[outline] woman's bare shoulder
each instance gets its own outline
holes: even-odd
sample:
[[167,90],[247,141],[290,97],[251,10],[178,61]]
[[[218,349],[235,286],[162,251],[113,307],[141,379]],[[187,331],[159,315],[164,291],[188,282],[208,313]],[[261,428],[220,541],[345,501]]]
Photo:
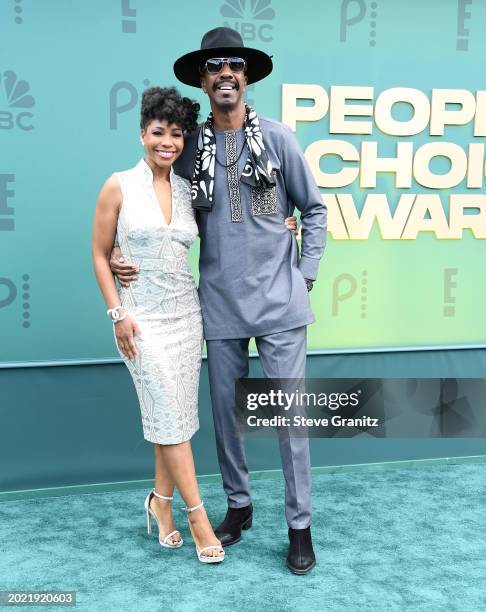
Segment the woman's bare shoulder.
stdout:
[[122,193],[120,183],[115,174],[108,177],[101,188],[99,195],[99,201],[103,204],[110,206],[119,206],[122,200]]

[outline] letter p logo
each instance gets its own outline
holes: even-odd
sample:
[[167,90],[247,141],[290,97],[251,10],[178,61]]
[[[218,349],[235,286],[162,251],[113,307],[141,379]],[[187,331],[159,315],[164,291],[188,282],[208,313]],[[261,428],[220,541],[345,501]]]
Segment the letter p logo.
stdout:
[[340,30],[340,42],[346,42],[347,38],[346,36],[348,27],[358,23],[364,19],[366,12],[365,0],[342,0],[341,7]]

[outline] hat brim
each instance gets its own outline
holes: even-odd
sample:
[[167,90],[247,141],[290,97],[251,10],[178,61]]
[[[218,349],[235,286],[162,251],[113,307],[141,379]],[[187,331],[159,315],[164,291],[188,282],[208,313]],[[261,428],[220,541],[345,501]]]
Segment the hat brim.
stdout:
[[186,54],[179,58],[174,64],[174,73],[178,80],[187,85],[201,88],[199,68],[200,63],[212,57],[240,57],[246,60],[247,64],[246,76],[249,84],[262,80],[272,72],[273,66],[272,57],[262,51],[256,49],[245,47],[218,47],[207,49],[194,51]]

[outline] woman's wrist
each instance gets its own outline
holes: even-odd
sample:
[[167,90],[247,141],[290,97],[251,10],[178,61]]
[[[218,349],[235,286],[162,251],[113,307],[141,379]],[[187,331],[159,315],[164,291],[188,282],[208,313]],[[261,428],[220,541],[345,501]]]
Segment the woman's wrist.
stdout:
[[119,305],[112,307],[107,310],[107,314],[110,318],[114,324],[125,319],[126,318],[128,314],[124,307],[123,306],[119,304]]

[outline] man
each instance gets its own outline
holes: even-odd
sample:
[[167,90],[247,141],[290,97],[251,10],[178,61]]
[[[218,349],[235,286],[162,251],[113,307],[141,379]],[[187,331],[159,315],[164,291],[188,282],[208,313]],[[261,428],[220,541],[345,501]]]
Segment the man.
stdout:
[[[248,376],[249,366],[248,345],[251,338],[255,339],[264,372],[268,378],[305,378],[306,344],[306,325],[315,321],[308,298],[325,245],[326,209],[298,143],[289,128],[276,121],[260,117],[243,102],[246,85],[262,80],[272,71],[272,60],[266,53],[244,46],[239,32],[221,26],[205,34],[200,49],[182,56],[174,63],[174,72],[182,83],[201,88],[208,95],[212,113],[196,133],[186,138],[184,152],[174,166],[176,173],[191,180],[193,201],[201,239],[199,292],[207,347],[209,378],[219,463],[228,500],[227,517],[214,531],[224,547],[240,541],[242,530],[251,528],[253,515],[243,437],[235,430],[235,380]],[[315,564],[310,528],[311,516],[311,476],[308,438],[278,437],[285,482],[285,510],[289,531],[288,568],[296,574],[306,574]],[[286,229],[283,220],[293,213],[294,205],[301,211],[302,249],[300,257],[294,235]]]

